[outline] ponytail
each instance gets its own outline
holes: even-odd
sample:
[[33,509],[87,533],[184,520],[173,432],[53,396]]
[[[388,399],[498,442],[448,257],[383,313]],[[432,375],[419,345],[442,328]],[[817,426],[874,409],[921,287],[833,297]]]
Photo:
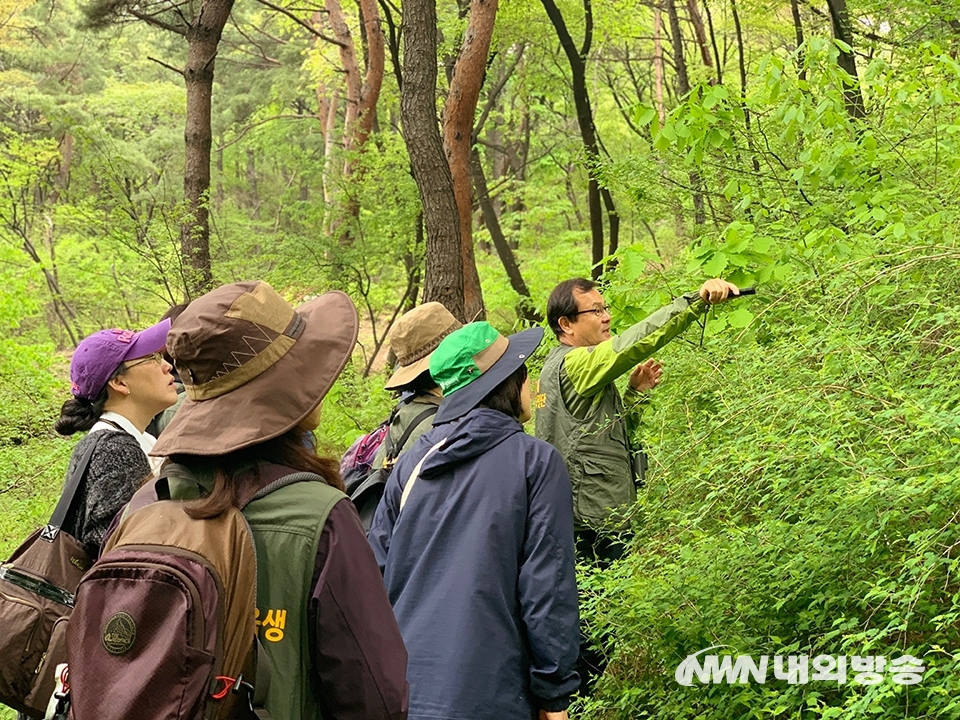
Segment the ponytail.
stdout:
[[61,409],[61,414],[55,423],[56,432],[65,436],[76,433],[90,430],[103,413],[108,394],[106,385],[93,401],[84,398],[74,397],[64,403]]

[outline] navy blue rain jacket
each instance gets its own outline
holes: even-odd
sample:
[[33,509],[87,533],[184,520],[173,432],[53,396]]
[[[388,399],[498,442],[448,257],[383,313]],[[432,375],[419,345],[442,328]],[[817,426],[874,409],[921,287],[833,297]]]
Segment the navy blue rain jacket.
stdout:
[[[567,471],[559,453],[547,443],[525,434],[519,422],[497,411],[480,408],[455,421],[433,428],[401,457],[390,476],[368,536],[375,553],[408,653],[408,680],[410,684],[409,719],[507,720],[535,718],[538,710],[563,710],[580,682],[574,668],[579,644],[571,488]],[[447,443],[428,457],[402,511],[398,516],[402,491],[418,461],[444,437]]]

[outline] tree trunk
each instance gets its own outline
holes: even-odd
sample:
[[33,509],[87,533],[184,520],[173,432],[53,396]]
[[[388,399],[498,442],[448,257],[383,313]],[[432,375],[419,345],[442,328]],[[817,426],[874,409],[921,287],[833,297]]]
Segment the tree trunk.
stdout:
[[216,152],[216,165],[218,177],[216,187],[216,193],[215,197],[218,213],[223,205],[225,197],[223,182],[224,160],[223,136],[221,135]]
[[[322,193],[328,219],[324,224],[325,228],[329,227],[330,206],[333,202],[333,188],[335,184],[331,177],[332,169],[332,161],[334,154],[336,124],[340,102],[339,91],[335,89],[331,95],[324,98],[319,107],[321,126],[321,132],[324,142],[322,181]],[[318,99],[321,88],[318,87]]]
[[798,0],[791,0],[791,11],[794,25],[796,41],[798,50],[797,58],[798,76],[800,80],[806,80],[806,76],[803,53],[800,49],[804,42],[803,26],[802,25]]
[[541,323],[543,318],[536,309],[512,250],[503,233],[496,211],[490,198],[485,176],[479,152],[472,148],[470,167],[479,205],[482,211],[484,223],[491,236],[498,255],[504,267],[513,290],[521,296],[521,304],[517,309],[518,315],[532,323]]
[[436,115],[437,45],[437,21],[435,0],[406,0],[401,28],[404,39],[403,68],[403,83],[401,93],[401,118],[404,139],[422,204],[426,234],[425,272],[423,302],[439,301],[459,320],[466,321],[461,263],[459,217],[450,168],[445,157]]
[[708,43],[706,29],[701,15],[696,0],[687,0],[686,4],[694,30],[696,41],[701,53],[702,60],[707,67],[713,67],[713,64]]
[[[322,231],[328,234],[330,226],[332,214],[330,210],[333,200],[333,191],[334,183],[331,177],[333,153],[334,152],[336,123],[338,116],[340,97],[340,91],[339,84],[329,87],[322,81],[318,81],[315,91],[318,109],[317,114],[324,143],[323,150],[323,161],[321,175],[321,187],[324,206],[324,219],[322,225]],[[326,26],[324,14],[316,10],[311,17],[311,26],[319,32],[323,31]],[[318,44],[326,41],[315,35],[313,44]]]
[[707,19],[710,36],[710,40],[716,67],[716,81],[718,85],[722,85],[723,81],[723,66],[717,44],[715,28],[712,20],[712,16],[708,0],[703,0],[703,4]]
[[383,11],[388,33],[387,37],[394,73],[398,88],[402,88],[403,82],[400,58],[400,39],[398,29],[394,21],[389,3],[385,0],[378,0],[378,5]]
[[[677,79],[677,91],[679,96],[686,96],[691,90],[688,73],[683,51],[683,39],[675,0],[666,0],[666,4],[671,31],[675,68]],[[698,171],[694,170],[688,174],[692,190],[692,199],[694,207],[694,222],[696,226],[704,226],[706,219],[706,209],[702,192],[703,180]]]
[[[359,0],[366,51],[367,64],[365,74],[362,79],[356,51],[356,47],[339,0],[325,0],[334,37],[340,42],[339,51],[347,89],[347,105],[344,126],[344,148],[348,151],[362,148],[370,134],[374,120],[376,107],[382,85],[385,63],[385,43],[380,27],[379,9],[375,0]],[[354,159],[347,157],[344,168],[344,176],[349,178],[354,168]]]
[[838,64],[850,76],[850,83],[845,85],[844,92],[847,110],[852,118],[863,118],[866,114],[857,71],[855,57],[852,50],[854,46],[846,0],[828,0],[828,6],[835,38],[848,45],[851,51],[841,50],[838,57]]
[[407,299],[407,303],[404,308],[404,312],[408,312],[417,306],[417,299],[420,290],[421,274],[421,265],[417,260],[420,249],[424,244],[424,220],[422,212],[417,214],[415,232],[415,245],[416,253],[412,252],[408,252],[404,254],[403,259],[404,267],[409,280],[411,289]]
[[209,243],[209,197],[212,136],[211,125],[211,101],[215,58],[222,31],[232,8],[233,0],[203,0],[195,23],[187,29],[188,53],[184,73],[187,101],[185,132],[185,157],[184,190],[185,215],[181,227],[181,249],[186,296],[191,299],[207,291],[212,285],[212,273]]
[[666,6],[672,39],[674,62],[677,81],[677,87],[678,95],[683,96],[690,92],[690,84],[683,49],[683,39],[675,0],[666,0]]
[[664,60],[662,42],[662,11],[658,4],[654,11],[654,69],[655,73],[654,92],[654,100],[661,128],[665,124],[666,116],[664,97]]
[[747,143],[751,153],[754,172],[760,173],[760,164],[754,147],[751,126],[751,116],[746,103],[746,94],[747,80],[745,54],[745,50],[741,25],[736,0],[730,0],[737,41],[740,83],[740,98],[744,116]]
[[359,0],[366,48],[366,71],[360,93],[360,102],[358,110],[358,124],[353,136],[354,146],[359,148],[365,144],[374,126],[376,118],[376,108],[382,86],[385,69],[385,42],[380,23],[377,0]]
[[[346,86],[346,106],[345,110],[343,144],[346,150],[352,149],[354,143],[351,131],[355,125],[359,110],[361,89],[361,79],[354,41],[340,4],[339,0],[326,0],[325,5],[328,12],[329,22],[333,35],[339,43],[338,49],[343,71],[344,82]],[[349,160],[346,160],[343,171],[345,176],[350,174],[351,166]]]
[[464,293],[464,313],[469,320],[485,318],[485,312],[475,260],[472,236],[472,202],[470,156],[472,143],[474,118],[485,73],[487,59],[498,6],[498,0],[471,0],[470,18],[453,74],[443,116],[443,145],[450,168],[458,211]]
[[[553,0],[541,0],[544,7],[557,33],[558,38],[571,66],[572,86],[578,123],[587,158],[588,184],[588,203],[592,244],[592,277],[597,280],[602,272],[601,264],[604,254],[603,209],[601,199],[601,190],[597,181],[595,163],[599,156],[599,149],[586,80],[586,62],[592,42],[593,22],[591,0],[583,0],[585,20],[584,42],[581,48],[577,49],[568,30],[561,12]],[[618,219],[611,195],[604,189],[603,202],[607,204],[607,211],[611,227],[611,246],[615,247],[618,243],[614,236],[618,229]]]
[[[355,174],[358,162],[357,152],[362,150],[371,132],[376,113],[376,106],[382,85],[385,63],[385,43],[379,26],[380,20],[376,0],[359,0],[367,63],[365,73],[362,77],[355,43],[339,0],[326,0],[325,4],[333,34],[339,44],[339,54],[343,68],[346,88],[346,106],[343,137],[343,147],[346,152],[341,173],[346,180]],[[350,245],[354,241],[356,224],[360,215],[360,207],[356,192],[346,192],[343,196],[344,213],[332,230],[341,245]]]
[[248,187],[248,207],[253,210],[253,217],[260,220],[260,201],[258,191],[256,166],[254,150],[249,148],[246,151],[247,164],[246,165],[246,179]]

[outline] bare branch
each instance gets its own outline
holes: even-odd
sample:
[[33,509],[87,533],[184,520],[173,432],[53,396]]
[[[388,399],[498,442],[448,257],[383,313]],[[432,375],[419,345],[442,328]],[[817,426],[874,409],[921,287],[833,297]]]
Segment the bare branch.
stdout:
[[476,122],[473,129],[473,137],[475,142],[477,136],[483,127],[491,111],[496,105],[497,99],[522,58],[526,45],[521,42],[512,62],[508,67],[496,84],[491,90],[489,94],[484,108]]
[[238,136],[232,140],[217,147],[218,152],[240,141],[245,135],[248,132],[256,127],[275,120],[286,119],[309,120],[315,121],[317,119],[315,115],[284,114],[271,117],[249,124],[243,128]]
[[289,10],[285,8],[275,5],[267,0],[256,0],[263,5],[271,9],[284,15],[306,29],[312,34],[320,39],[339,47],[345,47],[343,43],[322,33],[317,30],[308,22],[298,17]]
[[183,70],[179,69],[160,60],[151,56],[148,56],[147,59],[156,63],[167,69],[168,69],[176,73],[182,77],[184,77],[184,73]]
[[239,35],[255,48],[257,52],[252,52],[242,45],[236,44],[231,45],[239,52],[253,56],[258,56],[264,60],[267,64],[278,67],[282,65],[279,61],[268,56],[263,47],[240,27],[235,18],[231,15],[230,21]]
[[183,36],[186,36],[187,27],[176,26],[166,21],[160,19],[153,15],[150,15],[130,8],[128,11],[132,16],[149,24]]

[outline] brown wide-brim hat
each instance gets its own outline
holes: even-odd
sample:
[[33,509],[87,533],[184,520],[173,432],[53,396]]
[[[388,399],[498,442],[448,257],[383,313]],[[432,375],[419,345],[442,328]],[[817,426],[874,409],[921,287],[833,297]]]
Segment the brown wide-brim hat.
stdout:
[[385,384],[386,390],[397,390],[410,383],[423,373],[429,371],[430,357],[432,353],[446,336],[463,326],[461,322],[439,302],[428,302],[414,308],[399,318],[390,336],[390,346],[396,355],[399,367]]
[[340,291],[329,292],[294,309],[266,282],[248,282],[225,285],[193,301],[174,323],[167,337],[167,348],[184,385],[187,396],[149,454],[157,456],[184,454],[207,456],[222,455],[270,440],[295,427],[317,407],[345,366],[356,343],[359,326],[357,310],[348,296]]

